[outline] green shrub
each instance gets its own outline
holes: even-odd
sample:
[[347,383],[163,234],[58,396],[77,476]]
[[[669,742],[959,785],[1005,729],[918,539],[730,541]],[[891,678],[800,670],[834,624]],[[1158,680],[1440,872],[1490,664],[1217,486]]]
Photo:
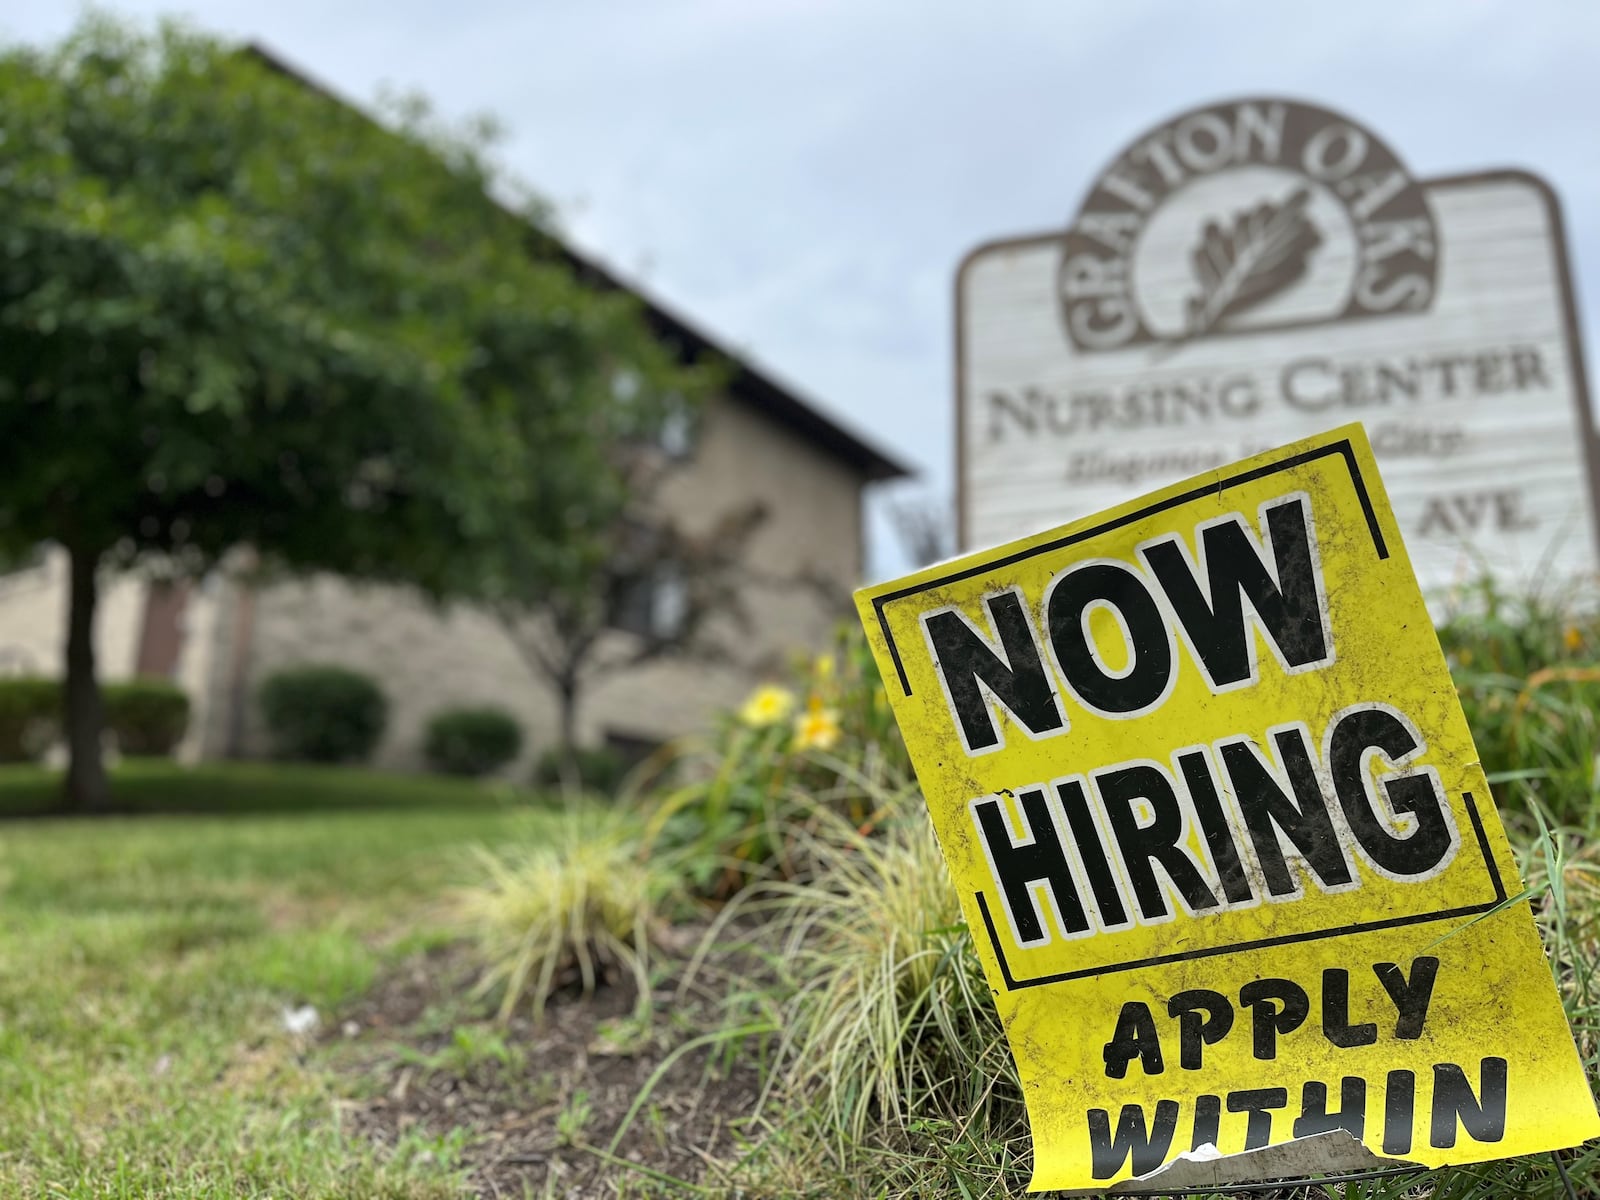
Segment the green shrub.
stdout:
[[381,738],[387,719],[387,701],[376,683],[363,673],[332,665],[311,665],[275,672],[262,683],[258,698],[269,730],[275,757],[293,760],[319,762],[366,761]]
[[63,700],[60,682],[51,679],[20,677],[0,679],[0,762],[27,762],[39,760],[58,733]]
[[105,685],[103,692],[107,726],[114,732],[120,753],[128,756],[169,757],[186,732],[190,715],[190,701],[181,688],[165,680],[135,680],[129,682]]
[[522,746],[523,732],[517,720],[501,708],[455,708],[437,713],[428,721],[423,755],[433,769],[446,775],[481,776],[499,769],[516,757]]
[[[585,791],[607,796],[615,795],[628,771],[628,764],[621,753],[609,746],[578,747],[575,754],[581,786]],[[562,755],[558,746],[541,753],[535,764],[533,774],[533,785],[542,788],[555,788],[562,785]]]

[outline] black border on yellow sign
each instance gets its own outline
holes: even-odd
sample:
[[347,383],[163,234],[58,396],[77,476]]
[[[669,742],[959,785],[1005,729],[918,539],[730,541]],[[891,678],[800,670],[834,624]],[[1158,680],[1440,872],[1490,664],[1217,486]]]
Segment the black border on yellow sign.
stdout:
[[[1342,439],[1269,464],[1212,481],[1024,550],[1005,554],[875,597],[872,604],[905,696],[913,694],[885,609],[889,603],[1077,544],[1176,507],[1332,455],[1342,456],[1380,561],[1389,558],[1389,551],[1350,439]],[[1462,793],[1495,898],[1479,904],[1143,958],[1023,979],[1014,976],[983,892],[973,894],[1008,991],[1165,964],[1449,919],[1475,916],[1490,911],[1508,898],[1504,883],[1490,849],[1473,793]]]
[[912,692],[898,648],[884,611],[887,603],[1067,547],[1228,488],[1245,484],[1332,454],[1342,454],[1380,560],[1387,560],[1389,552],[1350,440],[1343,439],[1270,464],[1216,480],[1089,527],[1075,531],[1035,547],[1004,555],[873,598],[873,605],[904,695],[911,696]]
[[1476,802],[1471,792],[1462,792],[1479,847],[1495,893],[1495,899],[1479,904],[1247,941],[1086,968],[1019,980],[1013,975],[984,894],[979,890],[974,895],[1008,991],[1160,965],[1347,935],[1376,931],[1441,920],[1474,916],[1488,912],[1508,899],[1504,883],[1491,852]]

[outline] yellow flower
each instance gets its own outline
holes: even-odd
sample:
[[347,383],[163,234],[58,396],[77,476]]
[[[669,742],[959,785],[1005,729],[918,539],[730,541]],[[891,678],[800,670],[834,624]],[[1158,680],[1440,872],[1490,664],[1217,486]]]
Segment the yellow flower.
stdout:
[[762,685],[752,693],[740,710],[739,717],[744,724],[754,727],[766,727],[785,719],[793,709],[796,699],[790,691],[775,685]]
[[828,750],[838,742],[841,732],[837,710],[823,706],[819,697],[812,696],[805,712],[798,717],[795,724],[794,749],[800,751],[811,749]]
[[1576,626],[1568,626],[1564,632],[1563,641],[1566,648],[1569,652],[1576,652],[1582,647],[1584,640],[1582,633]]
[[813,667],[813,673],[817,681],[825,684],[835,676],[836,664],[834,656],[830,654],[822,654],[816,658]]

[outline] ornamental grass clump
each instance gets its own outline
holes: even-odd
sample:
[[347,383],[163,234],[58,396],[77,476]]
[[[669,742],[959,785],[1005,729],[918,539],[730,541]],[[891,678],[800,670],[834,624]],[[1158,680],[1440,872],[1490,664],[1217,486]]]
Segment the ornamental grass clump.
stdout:
[[751,1194],[925,1196],[996,1194],[1027,1179],[1026,1121],[1018,1079],[990,993],[919,794],[913,791],[866,796],[876,807],[876,821],[859,827],[833,808],[817,804],[793,842],[810,868],[804,878],[758,882],[725,911],[728,927],[739,927],[776,976],[764,990],[771,1027],[779,1031],[767,1072],[767,1085],[739,1171]]
[[645,852],[643,821],[635,811],[585,806],[546,816],[522,846],[500,851],[476,850],[484,881],[460,894],[460,914],[476,932],[486,965],[480,987],[501,993],[500,1015],[507,1017],[525,998],[538,1018],[554,990],[573,975],[587,994],[611,971],[633,978],[641,1009],[649,1005],[649,954],[685,895],[677,866]]
[[659,842],[684,847],[689,870],[702,894],[736,895],[717,928],[741,928],[775,971],[774,1024],[782,1030],[764,1112],[800,1145],[824,1146],[842,1169],[856,1143],[885,1147],[932,1122],[1010,1129],[1021,1118],[1020,1091],[995,1010],[873,658],[859,630],[842,631],[830,653],[797,665],[788,684],[769,684],[755,690],[700,752],[705,774],[664,799],[651,821]]
[[811,882],[772,885],[779,903],[765,944],[780,945],[785,975],[794,990],[783,1007],[782,1085],[790,1094],[809,1097],[821,1106],[828,1127],[847,1140],[860,1141],[871,1126],[905,1129],[913,1117],[969,1115],[997,1083],[1015,1093],[1015,1076],[993,1004],[938,846],[924,813],[913,810],[888,817],[882,830],[867,835],[834,816],[805,840],[817,870]]
[[[956,899],[915,792],[859,829],[840,819],[838,805],[824,805],[834,820],[808,825],[804,845],[813,869],[804,881],[771,882],[763,891],[775,897],[755,941],[771,947],[789,990],[774,1003],[783,1037],[764,1116],[766,1140],[746,1161],[754,1191],[951,1199],[1014,1194],[1025,1184],[1030,1164],[1026,1122],[1015,1069]],[[1600,644],[1596,605],[1533,595],[1511,597],[1484,582],[1439,631],[1529,886],[1507,904],[1532,904],[1591,1086],[1600,1083]],[[1557,1159],[1541,1155],[1445,1170],[1369,1188],[1371,1196],[1409,1196],[1423,1187],[1436,1197],[1566,1195],[1565,1171],[1588,1196],[1600,1167],[1600,1151],[1592,1146]]]
[[1580,593],[1509,592],[1487,575],[1449,597],[1450,611],[1438,629],[1468,721],[1497,799],[1509,821],[1531,837],[1530,806],[1538,804],[1559,823],[1594,828],[1600,821],[1600,622],[1593,597]]

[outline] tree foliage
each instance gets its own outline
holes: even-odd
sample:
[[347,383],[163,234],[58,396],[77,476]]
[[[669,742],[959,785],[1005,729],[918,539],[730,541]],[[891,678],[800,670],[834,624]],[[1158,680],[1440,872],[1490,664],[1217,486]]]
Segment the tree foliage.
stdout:
[[83,804],[98,800],[100,706],[89,639],[97,568],[154,558],[196,569],[240,543],[289,568],[413,582],[439,595],[482,589],[488,548],[516,519],[525,572],[553,578],[586,554],[585,538],[620,491],[606,442],[618,434],[651,437],[669,396],[692,396],[698,384],[651,335],[628,298],[583,287],[531,212],[511,211],[488,198],[500,187],[481,138],[439,132],[417,105],[386,126],[245,52],[169,24],[150,34],[92,16],[56,48],[0,50],[0,440],[0,551],[55,539],[74,562],[68,665],[69,785]]

